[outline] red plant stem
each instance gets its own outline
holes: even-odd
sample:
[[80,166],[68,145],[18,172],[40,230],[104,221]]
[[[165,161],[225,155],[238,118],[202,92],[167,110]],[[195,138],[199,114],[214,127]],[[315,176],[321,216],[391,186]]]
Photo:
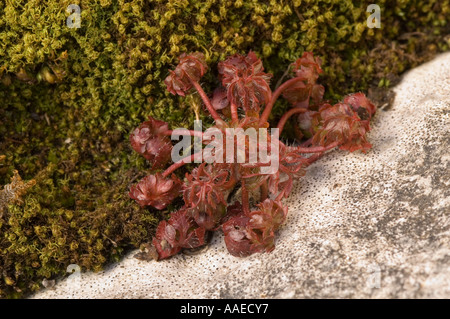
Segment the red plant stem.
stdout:
[[327,146],[306,147],[293,147],[291,148],[301,153],[319,153],[327,151],[332,149],[338,146],[343,143],[341,141],[337,141],[332,143]]
[[316,154],[315,154],[307,159],[307,163],[305,164],[309,165],[313,163],[317,160],[324,156],[326,154],[324,153],[318,153]]
[[[203,137],[203,132],[192,130],[187,130],[189,134],[183,134],[186,130],[179,130],[176,134],[179,135],[188,135],[192,136]],[[173,134],[174,130],[167,130],[162,133],[163,135],[170,136]]]
[[260,191],[261,191],[260,200],[262,202],[268,198],[268,194],[269,190],[268,189],[268,184],[266,179],[261,186]]
[[270,101],[266,106],[262,114],[259,122],[260,124],[261,125],[267,122],[273,107],[276,101],[283,91],[287,89],[290,86],[301,79],[296,77],[285,82],[277,88],[273,94],[272,93],[272,97]]
[[279,130],[279,135],[282,132],[287,121],[292,115],[300,113],[304,113],[308,111],[306,108],[292,108],[283,115],[279,121],[277,127]]
[[250,213],[249,196],[248,191],[245,186],[245,182],[243,179],[242,184],[242,205],[244,214],[248,215]]
[[237,109],[237,108],[236,104],[232,103],[231,104],[231,111],[232,121],[234,122],[238,122],[239,120]]
[[214,120],[221,120],[220,116],[219,115],[215,110],[206,94],[199,83],[191,80],[191,82],[201,97],[204,103]]
[[247,179],[255,177],[258,177],[264,175],[260,173],[255,173],[253,174],[242,176],[242,178]]
[[198,152],[196,153],[191,155],[184,158],[177,162],[176,162],[166,169],[163,173],[163,177],[166,177],[172,173],[177,169],[188,163],[192,163],[197,157],[202,156],[202,152]]
[[[266,163],[248,163],[250,164],[245,164],[245,168],[251,168],[249,169],[257,168],[265,166],[266,166],[270,165]],[[245,178],[246,178],[247,174],[246,176],[242,176]]]

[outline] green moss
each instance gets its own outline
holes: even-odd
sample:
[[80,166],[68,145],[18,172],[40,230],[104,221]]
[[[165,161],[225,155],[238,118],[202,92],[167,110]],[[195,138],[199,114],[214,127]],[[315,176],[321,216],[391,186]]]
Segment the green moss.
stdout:
[[[124,248],[137,246],[150,238],[154,225],[163,215],[140,209],[128,199],[127,190],[130,184],[145,173],[146,162],[131,152],[128,142],[129,132],[149,115],[168,121],[174,126],[191,126],[195,115],[183,99],[172,96],[166,92],[163,81],[180,53],[188,51],[203,51],[211,68],[228,54],[255,50],[277,82],[290,63],[308,49],[323,58],[325,72],[321,82],[327,87],[327,98],[336,99],[347,93],[381,85],[388,86],[394,84],[402,72],[426,60],[439,51],[448,50],[449,44],[444,37],[449,31],[450,1],[380,0],[382,29],[366,28],[367,6],[373,1],[327,0],[262,1],[198,0],[110,0],[0,1],[0,153],[7,156],[5,164],[0,167],[0,185],[7,184],[13,168],[17,168],[24,179],[36,179],[37,183],[26,197],[24,206],[12,205],[2,220],[0,238],[0,297],[15,297],[39,288],[41,279],[63,275],[68,264],[77,263],[85,269],[100,269],[102,265],[120,256]],[[67,5],[81,4],[81,29],[71,29],[66,26]],[[214,77],[206,77],[202,84],[207,88],[216,85]],[[286,105],[281,102],[277,106],[279,114]]]
[[[98,271],[106,262],[117,261],[127,247],[136,246],[149,237],[158,220],[155,216],[135,205],[126,198],[127,180],[131,174],[119,170],[116,177],[103,180],[96,173],[98,186],[103,189],[101,195],[90,189],[83,190],[81,185],[74,185],[73,190],[69,186],[69,181],[63,177],[73,169],[51,164],[36,176],[36,185],[30,189],[22,205],[10,205],[7,213],[0,218],[0,254],[2,258],[0,264],[1,274],[0,295],[9,297],[38,289],[43,279],[48,279],[64,275],[68,265],[77,264],[84,270],[88,269]],[[107,181],[109,187],[99,186]]]

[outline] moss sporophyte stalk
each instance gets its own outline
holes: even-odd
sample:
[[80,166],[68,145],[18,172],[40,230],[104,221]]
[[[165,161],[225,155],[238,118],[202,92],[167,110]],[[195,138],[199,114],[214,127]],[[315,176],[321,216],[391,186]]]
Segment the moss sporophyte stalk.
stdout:
[[[256,1],[194,0],[190,1],[94,0],[80,1],[0,0],[0,154],[6,157],[0,164],[0,185],[9,185],[16,171],[24,183],[35,181],[20,197],[20,201],[8,203],[0,220],[0,297],[20,297],[42,288],[42,281],[63,277],[69,264],[78,264],[82,270],[100,270],[106,264],[120,259],[124,252],[147,243],[154,234],[158,223],[184,203],[179,197],[163,210],[140,206],[129,199],[129,188],[148,174],[148,165],[145,159],[130,148],[129,137],[135,128],[149,116],[169,124],[171,128],[188,127],[197,119],[210,127],[214,122],[202,110],[202,102],[198,94],[184,98],[169,93],[164,82],[183,52],[201,52],[210,71],[206,73],[199,84],[206,93],[218,86],[216,65],[234,53],[247,54],[251,49],[264,62],[265,70],[273,75],[271,89],[275,89],[291,63],[308,51],[321,58],[323,73],[319,81],[327,88],[324,99],[338,101],[351,92],[382,92],[385,87],[395,84],[402,72],[430,58],[436,53],[448,49],[450,0],[424,2],[415,0],[377,1],[381,9],[381,29],[367,27],[369,1],[330,0]],[[281,138],[297,136],[299,128],[308,139],[307,122],[286,121]],[[286,99],[278,99],[268,120],[272,128],[290,106]],[[65,10],[72,4],[80,6],[81,28],[70,28],[66,22],[71,14]],[[180,169],[187,171],[192,168],[190,164]],[[215,100],[225,102],[218,93]]]

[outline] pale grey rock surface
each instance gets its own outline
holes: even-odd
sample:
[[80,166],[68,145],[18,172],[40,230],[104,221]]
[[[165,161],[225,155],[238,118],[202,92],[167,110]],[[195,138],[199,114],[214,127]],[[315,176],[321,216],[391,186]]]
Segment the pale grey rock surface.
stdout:
[[370,140],[375,147],[366,154],[335,151],[309,168],[307,175],[298,182],[288,202],[290,212],[286,223],[279,233],[276,249],[271,254],[258,254],[242,259],[228,255],[221,234],[216,234],[208,251],[194,256],[180,255],[163,262],[144,262],[133,258],[134,252],[117,264],[100,273],[77,273],[56,284],[54,288],[41,291],[33,298],[308,298],[450,298],[450,53],[445,53],[432,61],[409,72],[395,89],[396,95],[395,102],[388,111],[379,111],[373,122]]

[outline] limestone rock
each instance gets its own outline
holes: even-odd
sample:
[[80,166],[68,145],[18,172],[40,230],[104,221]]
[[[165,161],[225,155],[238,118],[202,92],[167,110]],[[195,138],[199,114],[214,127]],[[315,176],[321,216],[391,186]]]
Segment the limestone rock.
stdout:
[[306,176],[298,182],[288,201],[290,215],[278,236],[276,249],[271,254],[256,254],[246,258],[236,258],[227,253],[221,234],[216,234],[208,251],[193,256],[179,255],[169,260],[145,262],[133,258],[134,252],[117,264],[100,273],[74,274],[58,283],[53,289],[40,291],[33,298],[450,298],[450,53],[445,53],[432,61],[409,72],[395,89],[396,99],[388,110],[378,112],[373,121],[369,138],[374,147],[368,154],[335,151],[311,166]]

